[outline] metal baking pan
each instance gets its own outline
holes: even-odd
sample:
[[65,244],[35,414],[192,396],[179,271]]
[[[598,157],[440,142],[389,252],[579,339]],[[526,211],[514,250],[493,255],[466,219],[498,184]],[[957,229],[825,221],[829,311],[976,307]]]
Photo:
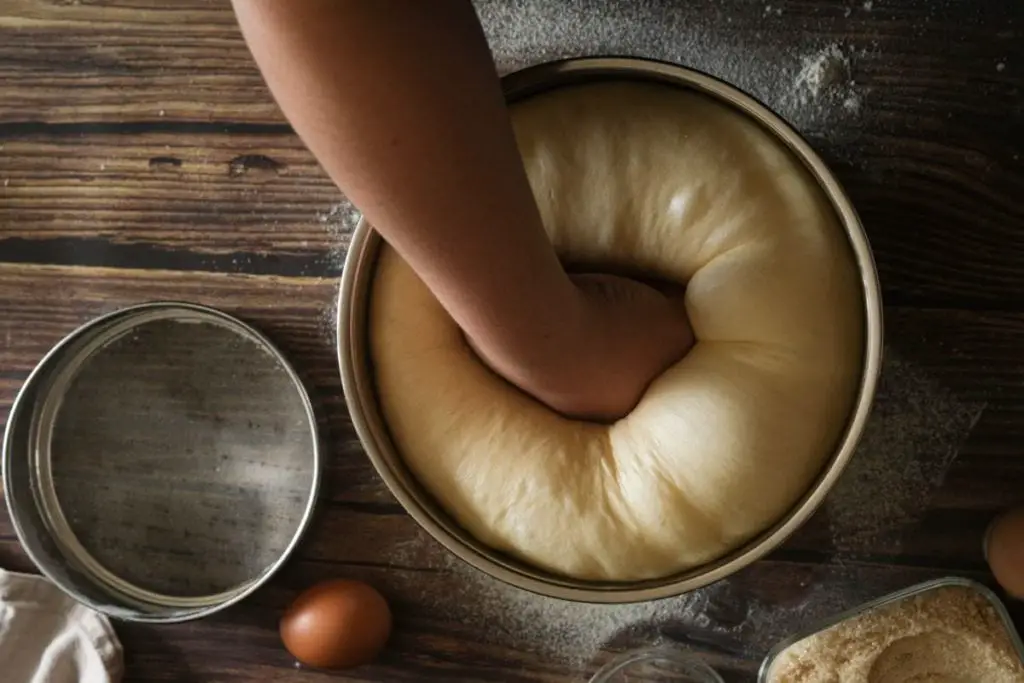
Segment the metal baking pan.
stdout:
[[845,429],[814,482],[786,514],[763,533],[713,562],[665,578],[632,582],[588,582],[554,575],[514,560],[486,546],[460,527],[415,479],[392,442],[377,402],[367,341],[367,305],[382,238],[363,220],[354,231],[347,256],[338,301],[338,355],[345,395],[355,429],[373,465],[395,497],[418,524],[456,556],[493,577],[523,589],[555,598],[600,603],[623,603],[662,598],[691,591],[735,573],[775,549],[815,512],[853,455],[867,421],[880,372],[883,319],[880,288],[868,240],[854,208],[837,179],[804,139],[768,108],[736,88],[706,74],[672,64],[633,58],[579,58],[539,65],[503,77],[506,98],[511,104],[552,89],[602,81],[638,81],[679,88],[705,95],[757,121],[808,170],[831,205],[846,235],[861,279],[865,328],[863,370],[854,406]]
[[108,615],[137,621],[168,622],[202,617],[237,602],[261,586],[290,555],[308,524],[317,495],[321,466],[316,422],[310,400],[298,376],[273,344],[254,328],[222,312],[190,303],[158,302],[131,307],[94,320],[68,335],[35,367],[12,406],[3,443],[3,477],[7,505],[19,540],[39,569],[70,596]]

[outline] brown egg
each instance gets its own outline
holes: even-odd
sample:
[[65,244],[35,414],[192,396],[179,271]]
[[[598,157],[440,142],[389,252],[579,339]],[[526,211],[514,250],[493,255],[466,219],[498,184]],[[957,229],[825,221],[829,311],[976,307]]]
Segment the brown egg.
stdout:
[[1003,514],[994,521],[988,531],[986,546],[987,560],[996,579],[1009,595],[1024,600],[1024,507],[1011,510]]
[[313,667],[329,669],[354,667],[372,660],[380,651],[389,637],[392,621],[390,610],[384,598],[372,587],[360,581],[337,579],[316,584],[298,596],[285,613],[280,623],[280,635],[287,650],[302,663]]

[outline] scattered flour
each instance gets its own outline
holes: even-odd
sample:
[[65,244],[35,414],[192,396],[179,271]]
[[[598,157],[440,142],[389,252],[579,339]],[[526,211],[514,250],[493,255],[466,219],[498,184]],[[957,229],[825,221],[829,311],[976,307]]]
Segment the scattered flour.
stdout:
[[849,60],[838,44],[832,43],[816,53],[803,57],[800,70],[795,81],[799,97],[804,101],[815,100],[829,93],[831,89],[844,85],[849,79],[850,65]]
[[801,67],[795,78],[792,94],[803,107],[821,103],[834,108],[836,103],[841,103],[843,110],[854,111],[860,109],[860,96],[854,89],[855,83],[851,78],[851,65],[849,57],[839,44],[833,42],[817,52],[804,56],[801,61]]
[[[821,620],[895,589],[890,577],[880,577],[875,568],[834,565],[809,567],[757,564],[732,577],[682,596],[649,602],[620,605],[582,604],[547,598],[506,585],[466,565],[418,529],[418,536],[394,547],[391,558],[396,569],[414,564],[452,575],[444,583],[459,585],[457,600],[450,591],[438,592],[435,584],[424,584],[421,573],[391,572],[388,589],[472,631],[485,642],[531,654],[547,663],[580,671],[593,668],[607,653],[673,643],[700,652],[724,653],[750,661],[760,661],[775,644],[808,623]],[[788,596],[780,595],[779,582],[785,582]]]
[[460,560],[420,531],[416,540],[406,542],[392,553],[392,564],[399,565],[408,564],[413,556],[420,565],[425,559],[437,569],[454,574],[462,589],[457,599],[428,589],[417,592],[416,601],[444,611],[447,618],[471,628],[489,642],[530,652],[561,664],[578,668],[592,661],[602,649],[632,647],[664,641],[661,629],[674,624],[693,624],[701,611],[705,598],[700,591],[673,598],[625,605],[604,605],[572,602],[540,596],[493,579]]
[[317,219],[326,229],[328,234],[337,241],[333,248],[338,250],[337,254],[344,255],[350,237],[361,217],[361,213],[348,200],[342,200],[324,211],[317,214]]
[[340,279],[338,275],[343,265],[352,234],[362,214],[346,199],[317,214],[317,221],[324,225],[332,242],[321,260],[326,264],[334,267],[325,269],[331,279],[336,281],[336,293],[328,307],[322,310],[318,322],[318,326],[323,338],[333,346],[337,346],[337,303],[340,290]]
[[330,347],[336,349],[338,345],[338,302],[340,294],[340,278],[336,278],[337,284],[333,289],[334,293],[330,300],[330,305],[320,311],[318,319],[318,330],[323,340],[327,342]]
[[825,508],[831,530],[834,550],[839,558],[854,558],[882,548],[899,550],[900,537],[928,506],[931,494],[940,486],[961,445],[981,416],[985,405],[964,402],[887,349],[876,401],[862,441],[843,476],[826,500]]
[[[745,42],[730,30],[724,30],[732,18],[728,12],[698,3],[665,3],[654,0],[615,4],[600,0],[572,0],[556,3],[533,0],[511,3],[500,0],[476,0],[475,4],[500,71],[505,73],[543,62],[583,56],[631,56],[667,61],[696,69],[722,79],[753,95],[803,132],[841,133],[841,123],[859,112],[861,96],[849,78],[850,58],[836,45],[845,82],[819,85],[819,95],[835,92],[833,97],[798,96],[810,74],[799,75],[819,53],[820,45],[792,45],[779,32],[757,32],[755,41]],[[782,9],[774,3],[764,9],[764,15],[781,15]],[[857,106],[844,106],[844,100],[855,99]],[[833,51],[826,47],[826,62]]]

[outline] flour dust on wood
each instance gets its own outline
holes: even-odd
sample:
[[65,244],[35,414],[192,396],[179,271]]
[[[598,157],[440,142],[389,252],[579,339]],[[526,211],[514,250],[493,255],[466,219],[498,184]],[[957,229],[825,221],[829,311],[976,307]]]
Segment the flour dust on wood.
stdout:
[[[814,36],[829,24],[839,31],[846,19],[838,9],[831,17],[816,17],[804,32],[778,31],[781,11],[751,5],[749,13],[718,10],[704,3],[667,3],[656,0],[616,3],[605,0],[568,0],[555,3],[539,0],[510,3],[499,0],[476,0],[476,6],[500,71],[505,73],[548,61],[599,55],[635,57],[665,61],[699,70],[721,79],[756,97],[802,132],[830,138],[842,138],[855,133],[867,92],[853,80],[857,57],[870,55],[863,47],[834,43],[823,45]],[[812,19],[787,14],[785,19],[798,28]],[[793,34],[809,36],[805,41],[793,40]]]
[[323,225],[330,239],[330,245],[322,260],[328,267],[326,271],[334,274],[334,279],[338,281],[338,291],[331,300],[331,304],[319,312],[318,327],[322,338],[336,348],[338,336],[337,304],[340,293],[340,280],[337,275],[341,273],[353,232],[361,217],[361,213],[347,200],[341,200],[316,216],[318,222]]
[[900,538],[928,507],[931,496],[942,483],[961,446],[982,414],[985,405],[963,401],[887,348],[875,404],[861,442],[842,477],[827,499],[825,508],[832,534],[833,547],[838,557],[851,559],[883,549],[895,552],[900,549]]

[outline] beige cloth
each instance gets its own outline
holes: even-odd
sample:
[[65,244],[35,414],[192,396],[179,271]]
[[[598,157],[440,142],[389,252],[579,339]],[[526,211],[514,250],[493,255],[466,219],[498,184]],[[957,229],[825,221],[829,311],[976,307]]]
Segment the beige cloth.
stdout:
[[45,578],[0,570],[0,683],[116,683],[121,680],[123,669],[121,644],[107,618],[68,597]]

